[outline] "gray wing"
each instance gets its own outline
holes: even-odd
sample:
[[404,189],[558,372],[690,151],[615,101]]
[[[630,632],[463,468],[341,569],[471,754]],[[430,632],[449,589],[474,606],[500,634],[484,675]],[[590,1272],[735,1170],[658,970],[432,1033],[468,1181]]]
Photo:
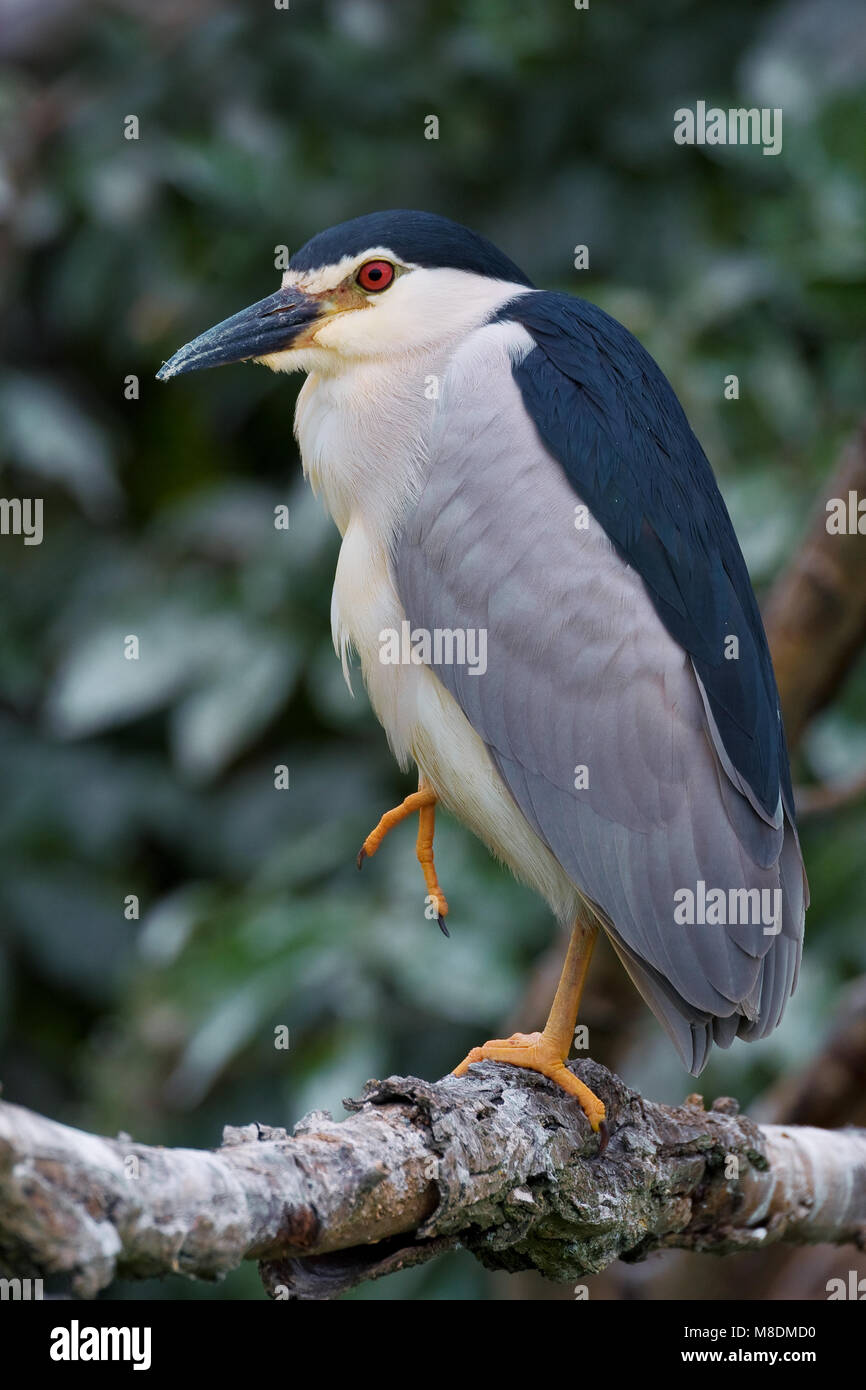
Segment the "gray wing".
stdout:
[[[519,807],[581,893],[594,904],[624,964],[692,1072],[702,1069],[713,1041],[727,1047],[736,1035],[760,1038],[775,1027],[797,979],[805,905],[805,882],[796,832],[781,809],[771,822],[735,784],[715,739],[691,660],[664,628],[636,572],[619,559],[600,524],[575,512],[580,500],[558,462],[546,451],[524,407],[509,366],[523,331],[501,324],[480,329],[452,361],[437,412],[426,482],[397,542],[395,566],[399,595],[412,627],[487,629],[487,671],[473,676],[465,665],[436,666],[436,672],[480,736]],[[708,888],[782,890],[781,931],[767,935],[761,922],[729,925],[685,925],[675,921],[676,891],[698,891],[700,881]],[[587,768],[588,786],[575,788],[577,768]]]

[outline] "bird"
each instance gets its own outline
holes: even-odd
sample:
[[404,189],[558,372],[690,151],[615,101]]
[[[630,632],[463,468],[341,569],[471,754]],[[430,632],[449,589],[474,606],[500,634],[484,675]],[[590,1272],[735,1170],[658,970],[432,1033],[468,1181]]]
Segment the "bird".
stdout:
[[342,534],[331,605],[332,638],[347,681],[356,655],[372,706],[400,766],[418,773],[418,789],[382,817],[361,848],[359,863],[374,855],[393,826],[416,815],[426,903],[444,930],[449,905],[439,884],[433,850],[436,807],[444,806],[545,901],[569,936],[562,972],[544,1029],[489,1041],[471,1050],[454,1074],[484,1060],[535,1071],[575,1097],[593,1131],[607,1131],[604,1103],[567,1065],[593,946],[602,931],[689,1071],[698,1076],[713,1047],[764,1038],[777,1026],[798,979],[809,891],[797,831],[789,761],[772,661],[749,573],[710,464],[661,368],[625,326],[586,299],[540,288],[489,239],[437,213],[401,209],[361,215],[315,235],[289,259],[279,290],[189,341],[162,366],[158,379],[247,360],[306,377],[296,404],[295,429],[304,472]]

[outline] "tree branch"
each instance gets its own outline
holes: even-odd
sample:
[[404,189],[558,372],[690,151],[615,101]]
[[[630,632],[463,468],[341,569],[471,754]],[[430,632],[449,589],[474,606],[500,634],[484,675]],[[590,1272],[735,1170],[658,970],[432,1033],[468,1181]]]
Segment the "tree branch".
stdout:
[[540,1076],[489,1063],[472,1068],[468,1077],[431,1083],[399,1077],[369,1083],[361,1100],[346,1103],[351,1115],[338,1124],[324,1112],[311,1112],[293,1132],[253,1125],[225,1131],[222,1147],[214,1152],[158,1148],[86,1134],[7,1103],[0,1103],[0,1270],[23,1278],[66,1273],[81,1296],[93,1296],[116,1276],[139,1278],[172,1273],[213,1280],[248,1259],[259,1259],[266,1286],[275,1297],[328,1298],[359,1282],[426,1260],[460,1242],[491,1268],[534,1268],[556,1280],[577,1280],[618,1258],[637,1259],[665,1245],[726,1254],[779,1241],[866,1245],[866,1132],[758,1125],[737,1113],[736,1101],[721,1100],[707,1113],[697,1097],[676,1109],[645,1101],[605,1069],[587,1060],[574,1068],[607,1103],[611,1136],[604,1154],[575,1102]]

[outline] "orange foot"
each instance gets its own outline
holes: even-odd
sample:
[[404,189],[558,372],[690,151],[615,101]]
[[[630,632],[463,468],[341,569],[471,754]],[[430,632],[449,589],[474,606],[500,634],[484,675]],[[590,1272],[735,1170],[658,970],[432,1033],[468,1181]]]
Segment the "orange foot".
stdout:
[[421,782],[418,792],[408,795],[399,806],[385,813],[374,830],[368,835],[357,857],[358,869],[362,868],[365,859],[374,855],[390,830],[416,812],[419,816],[419,826],[416,845],[416,854],[423,873],[427,890],[427,902],[435,913],[440,929],[446,937],[450,935],[445,924],[445,918],[448,913],[448,904],[439,884],[436,872],[433,850],[435,823],[435,807],[438,798],[432,788]]
[[602,1101],[567,1068],[558,1048],[544,1033],[536,1032],[529,1034],[515,1033],[509,1039],[488,1041],[483,1046],[473,1048],[452,1074],[456,1076],[465,1075],[471,1064],[487,1060],[507,1063],[540,1072],[577,1098],[594,1132],[598,1131],[605,1119],[605,1107]]

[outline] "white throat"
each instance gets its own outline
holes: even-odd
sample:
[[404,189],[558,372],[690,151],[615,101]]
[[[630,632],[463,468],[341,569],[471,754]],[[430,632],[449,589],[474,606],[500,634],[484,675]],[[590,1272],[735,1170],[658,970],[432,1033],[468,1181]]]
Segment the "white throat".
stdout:
[[[380,635],[384,629],[398,629],[405,616],[394,582],[392,558],[402,522],[419,494],[428,468],[428,441],[450,359],[471,334],[509,300],[527,291],[525,286],[453,272],[436,271],[435,282],[415,286],[416,312],[425,314],[426,346],[394,348],[400,327],[407,331],[405,299],[389,343],[376,352],[337,353],[332,346],[341,331],[347,346],[366,318],[370,329],[379,308],[334,319],[329,326],[329,352],[316,345],[303,363],[310,373],[298,398],[295,426],[305,472],[343,535],[332,597],[331,616],[333,639],[350,689],[349,650],[357,650],[370,699],[398,758],[404,765],[413,754],[413,709],[416,703],[415,682],[406,669],[381,665]],[[439,327],[432,341],[431,326]]]
[[524,285],[486,279],[459,271],[437,270],[410,273],[375,307],[333,318],[316,336],[316,347],[309,355],[310,373],[298,399],[295,424],[304,470],[344,536],[353,518],[360,518],[381,543],[389,547],[408,504],[413,500],[426,472],[428,435],[449,360],[466,336],[510,299],[527,291]]

